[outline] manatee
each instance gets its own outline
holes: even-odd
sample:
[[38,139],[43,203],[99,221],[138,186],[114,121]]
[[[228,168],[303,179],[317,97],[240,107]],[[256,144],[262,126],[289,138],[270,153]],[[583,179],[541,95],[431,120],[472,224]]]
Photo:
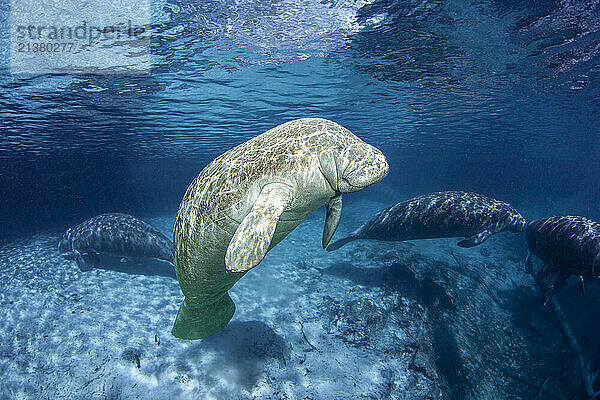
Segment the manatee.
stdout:
[[454,237],[466,237],[456,244],[462,247],[472,247],[482,243],[495,233],[507,230],[514,232],[524,231],[526,221],[513,207],[506,203],[474,193],[458,191],[446,191],[426,194],[398,203],[379,212],[350,235],[331,244],[326,250],[331,251],[338,249],[349,242],[359,239],[373,239],[385,241],[401,241],[419,239]]
[[328,244],[339,223],[342,205],[342,194],[358,191],[380,180],[387,174],[388,166],[384,155],[376,148],[364,142],[348,130],[334,122],[318,118],[297,119],[280,125],[222,154],[206,166],[189,186],[183,198],[177,214],[173,236],[176,273],[185,298],[176,317],[172,332],[175,337],[190,340],[208,337],[224,328],[234,315],[235,305],[227,292],[245,273],[260,263],[267,253],[313,211],[325,204],[327,211],[322,240],[323,248]]
[[153,258],[167,261],[173,264],[173,249],[172,242],[155,228],[149,224],[130,215],[118,213],[110,213],[96,216],[74,227],[68,229],[59,242],[58,247],[62,253],[73,253],[77,263],[82,270],[88,270],[96,255],[115,256],[125,258]]
[[600,276],[600,223],[582,216],[555,216],[531,221],[526,228],[526,238],[528,246],[528,253],[525,264],[526,273],[533,274],[532,254],[537,256],[545,265],[538,273],[547,290],[545,296],[547,300],[562,289],[570,276],[589,277],[595,277]]

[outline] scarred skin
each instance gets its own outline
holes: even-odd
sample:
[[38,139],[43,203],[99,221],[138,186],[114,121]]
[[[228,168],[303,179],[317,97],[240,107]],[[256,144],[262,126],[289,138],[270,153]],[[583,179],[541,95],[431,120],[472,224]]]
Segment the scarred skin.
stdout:
[[[227,292],[249,269],[258,264],[266,252],[277,244],[314,210],[328,203],[328,214],[323,242],[328,242],[339,221],[328,215],[341,212],[341,194],[359,190],[383,178],[388,172],[387,162],[379,150],[365,143],[345,128],[331,121],[315,118],[288,121],[224,153],[205,167],[187,189],[180,206],[175,223],[173,240],[176,272],[185,299],[174,326],[173,333],[177,338],[198,339],[215,333],[224,327],[232,317],[235,308]],[[270,238],[269,228],[274,229]],[[254,207],[258,214],[251,213]]]

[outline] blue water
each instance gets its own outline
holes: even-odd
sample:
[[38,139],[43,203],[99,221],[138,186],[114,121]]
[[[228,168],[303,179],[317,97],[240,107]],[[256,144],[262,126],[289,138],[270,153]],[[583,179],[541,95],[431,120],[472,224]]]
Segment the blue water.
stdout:
[[[217,0],[156,2],[152,4],[152,69],[149,75],[34,74],[12,75],[9,71],[9,5],[0,3],[0,243],[9,247],[45,235],[59,235],[67,228],[97,214],[117,211],[150,218],[168,218],[161,227],[167,235],[184,192],[197,173],[218,154],[283,122],[299,117],[322,117],[338,122],[385,153],[391,169],[387,178],[376,186],[346,198],[351,208],[377,201],[366,209],[374,211],[417,194],[440,190],[472,190],[510,202],[528,219],[557,214],[579,214],[600,220],[600,9],[598,1],[494,1],[474,2],[415,0],[404,1]],[[539,377],[532,390],[515,380],[498,390],[454,389],[445,392],[454,398],[534,398],[545,377]],[[277,398],[311,395],[321,398],[345,398],[314,383],[315,392],[296,392],[278,386],[280,392],[252,392],[252,383],[242,391],[218,392],[229,396]],[[563,390],[556,398],[585,395],[578,377],[557,373],[548,384]],[[525,250],[509,238],[502,254],[515,254],[514,280],[521,282],[517,263]],[[450,358],[441,370],[451,382],[461,381],[460,362]],[[390,391],[372,392],[383,398],[405,398],[398,394],[411,385],[397,382]],[[366,212],[341,223],[347,233],[371,215]],[[550,368],[553,360],[529,359],[527,365]],[[574,320],[583,318],[577,304],[565,307]],[[190,378],[198,387],[211,384],[208,380]],[[598,348],[587,348],[590,359],[597,357]],[[23,366],[0,369],[7,376]],[[15,260],[5,255],[3,268]],[[440,334],[436,324],[432,338]],[[170,321],[172,309],[163,316]]]

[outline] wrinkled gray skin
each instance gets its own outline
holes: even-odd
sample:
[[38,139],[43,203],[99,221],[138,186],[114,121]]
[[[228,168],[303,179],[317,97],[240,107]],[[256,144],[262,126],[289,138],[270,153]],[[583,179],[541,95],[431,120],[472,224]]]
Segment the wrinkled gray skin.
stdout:
[[190,185],[182,200],[176,219],[174,230],[175,267],[180,285],[185,298],[174,324],[173,335],[179,338],[198,339],[212,335],[224,327],[233,315],[235,307],[227,292],[246,272],[260,263],[268,251],[276,245],[310,214],[323,205],[327,204],[327,215],[322,240],[323,248],[327,245],[339,223],[342,206],[342,194],[360,190],[382,179],[388,173],[388,165],[381,151],[364,142],[345,128],[334,122],[317,118],[307,118],[291,121],[278,126],[226,152],[207,165]]
[[399,241],[419,239],[454,237],[465,237],[466,239],[456,243],[462,247],[472,247],[482,243],[495,233],[507,230],[514,232],[520,232],[524,230],[526,223],[525,219],[509,204],[474,193],[454,191],[432,193],[416,197],[396,204],[381,211],[350,235],[331,244],[327,249],[329,251],[336,250],[351,241],[359,239],[372,239],[388,241]]
[[72,228],[68,229],[59,242],[58,247],[62,253],[74,252],[75,260],[84,271],[90,268],[89,261],[95,255],[104,255],[128,258],[154,258],[164,260],[173,263],[172,242],[155,228],[147,223],[127,214],[113,213],[109,214],[103,214],[92,218]]

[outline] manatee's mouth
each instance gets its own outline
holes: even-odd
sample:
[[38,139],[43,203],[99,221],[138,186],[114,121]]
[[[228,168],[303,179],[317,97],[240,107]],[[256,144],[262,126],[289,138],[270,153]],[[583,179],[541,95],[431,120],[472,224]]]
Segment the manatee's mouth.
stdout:
[[345,173],[341,180],[342,184],[339,186],[344,186],[344,192],[351,192],[363,189],[383,179],[388,173],[387,163],[384,165],[371,165],[365,169],[364,165],[360,165],[353,168],[349,172]]
[[383,173],[369,176],[364,174],[361,174],[360,171],[354,171],[344,179],[350,186],[358,189],[362,189],[375,183],[384,178],[388,173]]
[[348,178],[344,177],[343,179],[342,177],[342,182],[348,187],[354,188],[357,190],[359,190],[363,188],[362,186],[352,184],[350,180]]
[[352,184],[347,178],[343,177],[338,184],[339,190],[342,193],[349,193],[361,190],[363,187]]

